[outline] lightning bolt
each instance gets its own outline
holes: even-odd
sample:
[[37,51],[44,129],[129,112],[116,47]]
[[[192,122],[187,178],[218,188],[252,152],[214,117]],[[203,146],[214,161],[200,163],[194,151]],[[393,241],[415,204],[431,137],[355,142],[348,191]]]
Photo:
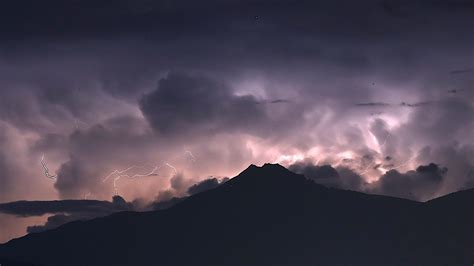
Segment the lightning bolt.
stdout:
[[360,175],[363,175],[369,171],[369,167],[370,168],[373,166],[371,165],[375,163],[371,162],[370,162],[364,170],[364,171],[361,172]]
[[142,168],[144,167],[140,166],[133,165],[123,170],[115,170],[112,172],[102,180],[104,181],[102,182],[106,182],[110,177],[114,175],[119,176],[124,176],[131,177],[127,174],[123,174],[135,168]]
[[176,168],[168,163],[165,163],[165,167],[166,166],[172,169],[174,174],[173,175],[174,177],[177,173],[177,172]]
[[80,125],[79,127],[79,123],[86,125],[89,125],[83,121],[80,120],[76,118],[74,121],[75,127],[75,129],[79,129]]
[[[150,172],[146,173],[137,173],[133,175],[128,174],[128,172],[134,169],[142,169],[148,167],[133,165],[128,167],[122,170],[117,170],[119,169],[114,170],[101,181],[105,182],[113,176],[113,183],[114,191],[115,195],[118,195],[118,184],[119,180],[123,178],[134,179],[142,177],[158,176],[158,171],[165,167],[169,168],[173,171],[172,177],[176,176],[178,173],[177,169],[171,164],[167,160],[161,164],[154,166]],[[196,158],[190,150],[189,150],[183,145],[184,155],[180,155],[173,158],[173,160],[184,157],[188,158],[190,161],[195,162]]]
[[189,159],[193,162],[197,161],[196,160],[195,156],[194,156],[190,150],[186,149],[186,147],[183,148],[184,150],[185,155],[187,155]]
[[46,164],[45,160],[45,156],[46,155],[42,154],[41,160],[40,162],[43,168],[44,175],[48,178],[53,180],[57,180],[57,175],[51,175],[49,172],[49,170]]
[[187,159],[192,162],[195,162],[196,160],[196,158],[193,153],[184,146],[183,147],[184,154],[181,154],[176,156],[169,160],[174,161],[178,159],[183,158]]
[[[381,163],[382,162],[370,162],[367,167],[359,174],[362,175],[368,172],[371,167]],[[390,136],[390,132],[387,132],[386,137],[385,135],[384,141],[379,145],[379,149],[381,153],[382,152],[382,148],[386,145],[387,141],[388,140]]]
[[380,149],[384,147],[387,142],[387,140],[388,140],[390,136],[390,132],[387,132],[387,134],[383,142],[380,146]]
[[315,161],[315,165],[319,165],[319,164],[321,160],[321,158],[318,158],[316,162]]
[[406,165],[415,159],[418,155],[416,155],[414,156],[408,160],[403,163],[398,165],[399,166],[395,166],[389,169],[390,170],[397,169],[402,167]]
[[84,194],[84,200],[87,200],[88,198],[91,194],[91,192],[87,192],[89,193]]
[[173,176],[175,176],[178,172],[176,168],[170,164],[166,162],[165,162],[159,166],[154,166],[150,172],[142,174],[137,174],[131,175],[127,174],[127,172],[133,169],[140,168],[146,168],[143,166],[139,166],[133,165],[129,167],[122,170],[115,170],[108,175],[103,179],[103,182],[106,182],[110,177],[115,176],[113,180],[113,184],[114,190],[115,195],[118,195],[118,181],[122,178],[137,179],[135,178],[154,176],[158,176],[158,172],[161,168],[166,167],[170,168],[173,172]]
[[102,181],[105,182],[111,177],[114,176],[113,183],[114,191],[115,195],[118,195],[118,191],[117,182],[123,177],[129,178],[131,179],[139,177],[149,176],[156,175],[155,172],[158,168],[159,167],[154,167],[151,172],[144,174],[136,174],[132,176],[130,176],[127,172],[133,169],[140,168],[144,168],[143,166],[139,166],[133,165],[129,167],[122,170],[115,170],[105,177]]

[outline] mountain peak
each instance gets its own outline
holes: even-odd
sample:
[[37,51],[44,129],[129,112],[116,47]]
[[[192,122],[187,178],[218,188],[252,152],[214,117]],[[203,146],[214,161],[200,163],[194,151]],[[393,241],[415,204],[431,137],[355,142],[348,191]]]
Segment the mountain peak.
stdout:
[[266,163],[262,165],[264,166],[258,166],[254,164],[252,164],[245,170],[240,174],[248,173],[259,172],[263,172],[267,173],[270,172],[284,174],[294,174],[294,173],[288,170],[288,169],[281,165],[277,163],[274,164],[270,163]]
[[279,164],[274,164],[266,163],[261,166],[251,165],[237,176],[226,183],[235,185],[240,184],[244,187],[262,191],[270,189],[286,190],[292,187],[298,187],[312,181],[308,180],[303,176],[292,172]]
[[283,166],[279,164],[276,164],[266,163],[262,166],[259,166],[252,164],[246,169],[238,175],[238,177],[243,176],[252,176],[257,175],[262,178],[266,178],[278,176],[291,176],[298,175],[290,171]]
[[274,164],[270,163],[265,163],[262,167],[262,168],[267,169],[277,169],[281,170],[288,171],[285,167],[277,163]]

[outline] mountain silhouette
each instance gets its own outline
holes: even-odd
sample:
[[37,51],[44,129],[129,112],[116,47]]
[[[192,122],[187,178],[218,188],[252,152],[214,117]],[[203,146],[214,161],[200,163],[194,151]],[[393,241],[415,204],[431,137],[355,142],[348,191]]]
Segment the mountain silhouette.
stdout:
[[472,265],[474,261],[474,216],[470,204],[474,199],[474,191],[470,190],[455,193],[424,203],[395,198],[329,188],[319,185],[276,164],[266,164],[261,167],[252,165],[240,174],[216,188],[193,195],[169,208],[151,212],[122,212],[88,221],[72,222],[46,232],[33,233],[0,246],[0,263],[4,266],[7,259],[21,265],[101,265],[273,265]]

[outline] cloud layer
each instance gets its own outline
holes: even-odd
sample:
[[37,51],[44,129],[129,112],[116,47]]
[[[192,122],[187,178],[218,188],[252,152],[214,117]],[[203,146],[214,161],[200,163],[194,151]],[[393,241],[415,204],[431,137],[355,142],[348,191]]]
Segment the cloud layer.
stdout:
[[[407,1],[373,0],[358,2],[345,0],[329,1],[232,1],[224,3],[212,0],[193,3],[170,1],[153,2],[121,0],[113,3],[99,4],[88,1],[77,1],[72,6],[49,1],[27,5],[7,4],[0,12],[0,30],[3,38],[0,51],[0,201],[85,198],[108,199],[116,192],[128,199],[150,201],[185,196],[189,186],[210,176],[233,176],[251,163],[278,162],[307,173],[309,177],[329,185],[358,190],[372,189],[377,193],[424,199],[472,186],[474,166],[474,98],[472,70],[474,60],[473,7],[470,1]],[[57,183],[45,178],[38,160],[44,153],[50,172],[58,175]],[[420,167],[432,164],[449,171],[429,174],[419,172]],[[111,172],[122,171],[132,166],[138,166],[118,179],[116,175],[104,181]]]

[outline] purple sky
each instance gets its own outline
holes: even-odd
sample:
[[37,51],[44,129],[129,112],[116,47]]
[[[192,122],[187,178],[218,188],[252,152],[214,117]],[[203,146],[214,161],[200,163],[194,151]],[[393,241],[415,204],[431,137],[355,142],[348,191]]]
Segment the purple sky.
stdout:
[[[114,194],[113,177],[103,181],[112,171],[139,165],[127,174],[141,176],[133,179],[125,176],[116,180],[117,192],[128,200],[138,199],[148,201],[186,195],[189,186],[212,176],[220,178],[233,176],[252,163],[278,162],[323,183],[343,188],[424,200],[474,185],[474,7],[471,0],[433,0],[301,1],[296,4],[289,1],[224,1],[210,0],[193,3],[178,1],[121,0],[99,5],[93,0],[75,1],[71,4],[48,0],[25,5],[7,4],[0,14],[0,201],[92,198],[109,200]],[[50,173],[57,176],[57,181],[46,178],[39,160],[43,154]],[[326,177],[335,168],[335,179]],[[162,166],[154,175],[143,176]],[[321,165],[331,165],[333,169],[325,169]]]

